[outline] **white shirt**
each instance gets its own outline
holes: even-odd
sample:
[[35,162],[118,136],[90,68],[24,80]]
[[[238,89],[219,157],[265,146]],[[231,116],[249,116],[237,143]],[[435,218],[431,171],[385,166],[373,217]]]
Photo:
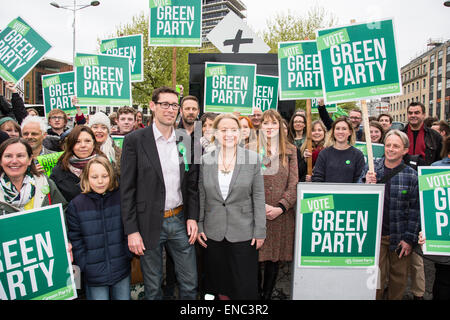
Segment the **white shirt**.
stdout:
[[226,199],[228,195],[229,189],[230,184],[233,173],[233,171],[232,171],[227,174],[222,173],[219,169],[218,172],[218,177],[219,185],[222,196],[224,200]]
[[165,202],[165,210],[173,209],[183,204],[182,199],[179,160],[179,155],[176,142],[175,130],[172,130],[172,134],[167,141],[154,123],[153,125],[153,131],[157,148],[163,175],[166,193]]

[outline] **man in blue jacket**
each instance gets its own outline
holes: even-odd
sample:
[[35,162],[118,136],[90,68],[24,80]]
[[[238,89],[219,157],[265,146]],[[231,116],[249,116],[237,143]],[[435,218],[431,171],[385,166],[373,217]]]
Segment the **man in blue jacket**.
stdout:
[[[383,158],[374,161],[374,172],[369,172],[367,164],[361,175],[359,182],[372,183],[385,183],[385,191],[382,228],[382,236],[379,259],[380,275],[379,273],[381,287],[377,290],[377,299],[382,299],[386,281],[388,280],[387,298],[391,300],[402,300],[406,288],[412,249],[417,242],[420,228],[419,199],[417,171],[403,163],[403,156],[408,153],[409,141],[406,134],[398,130],[390,130],[386,136],[385,141],[385,154]],[[385,278],[389,275],[389,279]]]

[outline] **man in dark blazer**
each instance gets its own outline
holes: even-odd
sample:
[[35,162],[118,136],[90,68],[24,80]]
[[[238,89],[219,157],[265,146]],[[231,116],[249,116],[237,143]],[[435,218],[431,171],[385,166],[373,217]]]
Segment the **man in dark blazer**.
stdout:
[[197,291],[197,276],[194,244],[196,240],[198,228],[197,224],[199,209],[198,180],[198,164],[189,163],[191,158],[190,138],[173,128],[179,107],[177,91],[167,87],[162,87],[154,90],[150,107],[154,115],[154,123],[147,128],[135,131],[125,136],[121,160],[121,207],[125,233],[128,237],[129,250],[140,256],[146,299],[162,299],[161,285],[163,273],[162,266],[162,248],[166,244],[175,263],[175,271],[180,291],[180,299],[196,299]]

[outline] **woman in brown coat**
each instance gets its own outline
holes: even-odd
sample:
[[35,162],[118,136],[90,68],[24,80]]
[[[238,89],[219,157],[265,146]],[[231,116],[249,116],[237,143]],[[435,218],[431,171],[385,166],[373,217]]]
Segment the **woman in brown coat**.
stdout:
[[[298,180],[297,155],[296,147],[287,141],[280,114],[274,110],[266,110],[263,115],[258,144],[258,151],[263,159],[263,167],[266,209],[266,241],[259,251],[260,271],[260,287],[261,299],[270,300],[276,280],[280,261],[293,261],[293,251],[295,224],[296,187]],[[262,267],[264,267],[264,279],[262,275]]]

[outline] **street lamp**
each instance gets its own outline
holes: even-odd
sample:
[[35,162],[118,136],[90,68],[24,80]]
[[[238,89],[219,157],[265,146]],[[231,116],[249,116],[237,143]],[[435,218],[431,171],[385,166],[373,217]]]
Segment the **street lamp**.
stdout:
[[100,3],[100,1],[91,1],[90,4],[81,5],[77,5],[76,2],[78,1],[74,0],[73,2],[73,6],[60,5],[56,2],[52,2],[49,4],[56,8],[69,10],[73,12],[73,25],[72,23],[73,31],[73,65],[75,62],[76,40],[76,12],[82,9],[92,6],[98,6]]

